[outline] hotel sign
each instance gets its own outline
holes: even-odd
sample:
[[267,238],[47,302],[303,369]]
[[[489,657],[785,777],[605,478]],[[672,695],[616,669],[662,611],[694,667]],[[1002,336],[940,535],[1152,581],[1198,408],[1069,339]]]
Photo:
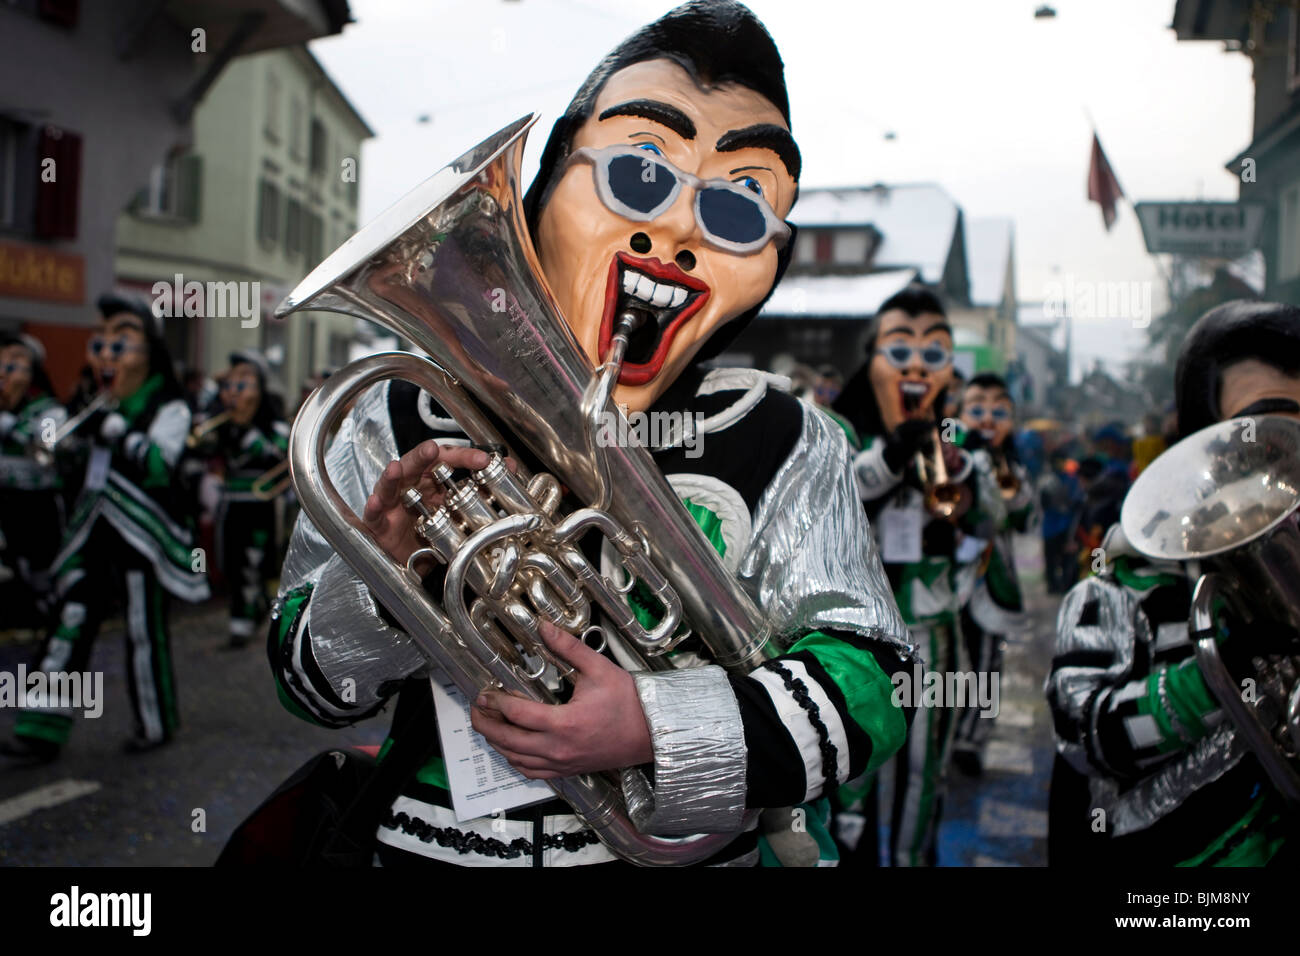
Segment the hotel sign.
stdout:
[[1258,248],[1265,212],[1263,204],[1255,202],[1142,202],[1135,205],[1149,252],[1225,258],[1236,258]]
[[85,270],[83,256],[57,252],[40,247],[0,242],[0,296],[80,305],[85,303]]

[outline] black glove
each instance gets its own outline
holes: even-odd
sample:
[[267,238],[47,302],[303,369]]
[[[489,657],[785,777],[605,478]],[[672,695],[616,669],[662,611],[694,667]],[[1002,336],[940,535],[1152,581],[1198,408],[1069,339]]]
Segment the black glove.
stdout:
[[882,456],[885,463],[891,471],[897,473],[902,471],[908,461],[925,446],[932,436],[935,426],[932,421],[920,419],[909,419],[900,424],[891,435],[886,438],[886,444]]

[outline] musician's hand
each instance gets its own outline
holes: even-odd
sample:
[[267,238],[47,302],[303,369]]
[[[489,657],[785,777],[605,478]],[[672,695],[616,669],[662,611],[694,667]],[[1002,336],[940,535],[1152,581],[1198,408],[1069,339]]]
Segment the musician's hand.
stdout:
[[531,779],[546,779],[639,765],[653,761],[653,746],[632,675],[570,635],[544,622],[541,633],[551,651],[575,668],[574,692],[568,704],[552,705],[525,700],[497,690],[485,691],[471,709],[472,726],[519,771]]
[[401,502],[401,493],[413,486],[420,491],[425,504],[431,511],[440,506],[444,496],[442,488],[430,473],[437,464],[444,463],[454,469],[478,469],[487,465],[489,454],[481,450],[451,445],[439,445],[435,440],[427,440],[388,465],[381,474],[366,502],[362,516],[364,522],[381,548],[396,561],[404,563],[411,554],[425,546],[414,530],[415,519]]
[[909,419],[902,422],[886,440],[886,445],[882,456],[885,463],[896,474],[901,471],[917,452],[922,450],[930,438],[935,427],[934,422],[927,419]]
[[104,417],[99,429],[99,437],[111,444],[117,441],[127,430],[127,423],[124,417],[118,412],[111,412]]

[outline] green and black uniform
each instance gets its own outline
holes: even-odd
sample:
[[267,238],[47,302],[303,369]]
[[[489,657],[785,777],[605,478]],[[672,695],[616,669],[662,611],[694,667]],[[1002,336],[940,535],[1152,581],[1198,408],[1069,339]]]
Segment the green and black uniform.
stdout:
[[[125,432],[111,441],[101,436],[107,412],[90,417],[79,429],[69,454],[79,454],[85,463],[83,484],[54,566],[58,601],[57,622],[41,650],[38,667],[45,672],[81,672],[87,670],[94,639],[116,596],[125,606],[127,677],[140,741],[155,743],[168,739],[179,723],[168,627],[168,595],[196,602],[209,596],[201,555],[195,554],[185,495],[174,476],[190,430],[190,411],[180,396],[168,394],[162,375],[155,374],[112,412],[124,418]],[[51,701],[49,706],[23,709],[15,726],[16,735],[62,745],[70,733],[74,710],[64,701]]]
[[[278,568],[275,534],[276,522],[276,502],[254,494],[256,482],[269,471],[283,463],[287,454],[289,431],[288,423],[276,420],[260,428],[256,423],[245,426],[228,422],[216,431],[216,453],[224,461],[225,475],[216,518],[218,561],[230,595],[230,635],[232,644],[247,644],[268,606],[267,585]],[[268,482],[274,486],[282,475]]]
[[[896,599],[927,670],[943,674],[957,670],[960,662],[960,611],[973,586],[978,567],[966,554],[981,552],[1002,512],[969,455],[964,454],[965,466],[949,480],[967,487],[973,504],[958,523],[930,516],[924,509],[922,488],[914,460],[905,460],[896,471],[885,454],[887,443],[883,436],[864,435],[852,465],[858,491],[879,543],[884,567]],[[887,861],[894,866],[933,865],[936,861],[936,840],[957,713],[954,703],[950,701],[921,708],[906,744],[879,776],[858,778],[838,793],[842,811],[837,818],[837,835],[856,863],[876,866],[878,821],[888,821]],[[900,689],[913,689],[912,701],[920,704],[922,675],[918,669]]]

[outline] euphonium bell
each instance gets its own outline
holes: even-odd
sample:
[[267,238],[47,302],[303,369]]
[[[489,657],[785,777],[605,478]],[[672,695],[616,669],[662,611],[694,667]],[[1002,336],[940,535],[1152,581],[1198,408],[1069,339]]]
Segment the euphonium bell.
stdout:
[[[1203,429],[1170,448],[1143,471],[1125,498],[1121,521],[1126,539],[1153,560],[1186,562],[1198,577],[1188,624],[1198,664],[1208,686],[1283,797],[1293,804],[1300,804],[1300,546],[1300,422],[1275,416],[1229,420]],[[1217,639],[1227,625],[1244,631],[1228,639],[1251,641],[1251,629],[1283,633],[1285,651],[1254,654],[1254,675],[1230,675],[1219,654]],[[1248,676],[1256,681],[1256,694],[1246,695],[1237,681]]]
[[[280,317],[303,308],[336,311],[381,324],[432,356],[433,362],[405,352],[371,356],[334,373],[307,401],[293,424],[289,469],[305,514],[433,662],[472,700],[489,683],[543,702],[556,699],[541,677],[546,656],[535,631],[540,617],[579,631],[591,604],[598,605],[626,648],[650,667],[670,667],[663,653],[692,629],[722,666],[746,673],[770,655],[764,617],[721,562],[644,447],[599,447],[593,426],[600,416],[620,414],[609,399],[622,355],[594,369],[560,314],[543,277],[524,218],[518,179],[524,139],[536,116],[518,120],[453,161],[378,217],[320,264],[276,310]],[[431,601],[410,564],[403,568],[382,551],[330,482],[323,462],[328,438],[352,398],[364,388],[390,377],[406,380],[429,392],[478,446],[502,452],[469,482],[448,486],[447,505],[430,514],[416,495],[408,504],[429,547],[416,554],[448,564],[442,605]],[[548,782],[613,851],[625,859],[642,864],[687,864],[717,853],[736,833],[671,838],[638,832],[615,773],[577,776]],[[602,535],[625,570],[619,580],[607,580],[588,564],[577,542],[592,531]],[[621,597],[638,580],[649,587],[665,612],[655,627],[641,627]],[[508,439],[529,449],[553,474],[512,473],[501,465]],[[557,512],[561,483],[588,506],[563,516]],[[498,435],[482,408],[505,424],[511,435]],[[479,596],[467,607],[465,586]],[[632,780],[628,792],[647,792]]]

